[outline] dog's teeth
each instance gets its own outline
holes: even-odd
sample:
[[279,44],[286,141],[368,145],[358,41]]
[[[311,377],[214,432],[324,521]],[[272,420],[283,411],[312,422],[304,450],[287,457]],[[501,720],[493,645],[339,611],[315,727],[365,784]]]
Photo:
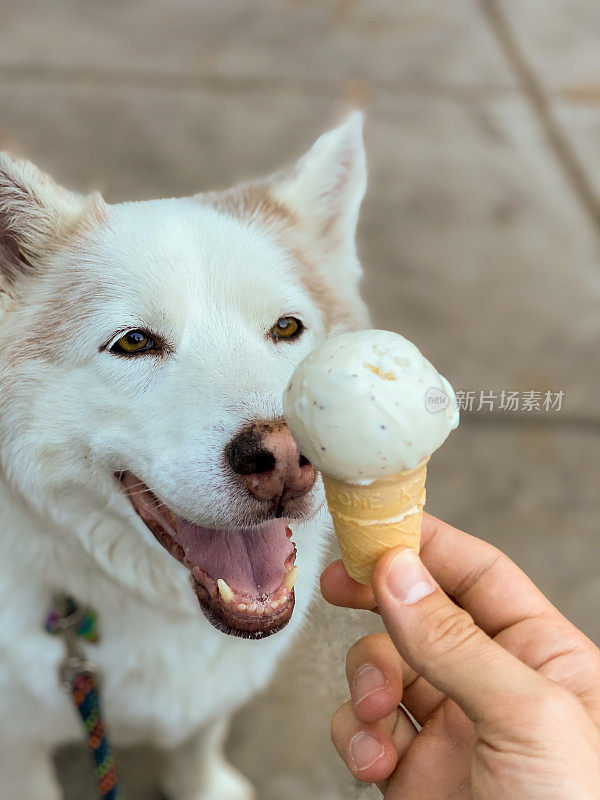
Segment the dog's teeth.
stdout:
[[237,609],[240,611],[246,611],[247,609],[247,605],[243,603],[238,603],[237,605]]
[[284,584],[287,589],[291,591],[296,583],[297,578],[299,569],[298,566],[294,566],[286,575],[284,579]]
[[270,604],[273,609],[274,609],[278,608],[280,604],[279,601],[275,600],[272,600]]
[[223,579],[218,579],[217,584],[220,595],[225,603],[230,603],[233,598],[233,591]]
[[256,603],[252,603],[248,605],[248,611],[252,612],[256,612],[257,608],[257,604]]

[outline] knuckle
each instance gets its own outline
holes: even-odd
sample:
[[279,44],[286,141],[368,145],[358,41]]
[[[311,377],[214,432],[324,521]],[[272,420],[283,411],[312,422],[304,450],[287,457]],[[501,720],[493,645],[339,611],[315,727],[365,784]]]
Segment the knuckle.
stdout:
[[385,638],[385,634],[377,633],[372,633],[364,636],[353,644],[348,651],[347,658],[347,662],[352,662],[360,660],[362,658],[368,653],[376,652],[380,647],[382,642]]
[[439,656],[452,654],[453,652],[462,650],[473,638],[480,635],[480,631],[475,625],[471,616],[465,611],[456,606],[452,605],[437,610],[429,619],[423,629],[423,645],[426,651]]
[[485,543],[485,558],[483,554],[480,560],[462,579],[451,591],[454,596],[459,597],[467,593],[486,575],[498,568],[503,569],[506,564],[510,563],[510,559],[501,551],[489,543]]
[[576,705],[575,698],[565,689],[557,684],[553,685],[545,682],[542,690],[528,698],[525,705],[527,714],[527,726],[539,731],[563,722],[570,714]]
[[365,635],[360,641],[364,642],[364,647],[370,650],[374,650],[378,649],[383,642],[388,638],[386,633],[378,632]]

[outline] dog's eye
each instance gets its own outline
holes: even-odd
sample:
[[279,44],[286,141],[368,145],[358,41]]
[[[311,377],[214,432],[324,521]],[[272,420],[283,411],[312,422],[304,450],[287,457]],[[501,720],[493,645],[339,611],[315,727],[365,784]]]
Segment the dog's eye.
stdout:
[[125,355],[133,355],[149,351],[156,350],[157,346],[155,340],[147,333],[141,330],[130,330],[122,336],[111,346],[110,351],[113,353]]
[[290,317],[281,317],[273,327],[271,330],[271,334],[274,340],[283,339],[290,339],[297,338],[302,332],[304,327],[302,322],[297,318],[289,316]]

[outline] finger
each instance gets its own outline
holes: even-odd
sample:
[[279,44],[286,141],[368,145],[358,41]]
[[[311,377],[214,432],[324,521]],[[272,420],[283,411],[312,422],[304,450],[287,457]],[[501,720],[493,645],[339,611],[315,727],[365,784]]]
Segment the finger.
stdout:
[[[492,637],[500,631],[526,618],[544,615],[561,618],[560,614],[522,571],[506,556],[491,545],[451,526],[427,514],[423,514],[421,558],[443,589],[472,614],[476,623]],[[339,606],[373,610],[378,610],[372,590],[349,577],[341,559],[330,565],[323,573],[321,583],[323,595],[327,601]],[[511,585],[511,596],[507,596],[506,585]]]
[[385,720],[374,723],[363,723],[354,714],[350,700],[339,708],[333,718],[331,731],[333,743],[354,777],[365,782],[378,782],[386,780],[394,770],[399,756],[403,754],[414,738],[416,731],[406,716],[396,711]]
[[[418,732],[409,716],[404,708],[400,707],[386,719],[386,724],[393,725],[391,733],[396,750],[399,763],[414,745],[417,738]],[[376,782],[381,793],[385,796],[394,772],[389,776],[381,781]],[[395,769],[399,768],[397,762]]]
[[600,652],[587,637],[566,620],[557,621],[549,617],[528,619],[501,632],[494,638],[497,642],[520,660],[546,677],[560,684],[577,696],[593,718],[600,723]]
[[441,587],[472,615],[477,625],[492,637],[502,630],[528,617],[552,614],[559,618],[560,614],[522,571],[503,553],[488,543],[467,534],[425,513],[422,529],[421,559]]
[[383,633],[368,635],[357,641],[348,652],[346,662],[346,672],[350,690],[354,712],[357,718],[366,722],[372,722],[383,719],[395,711],[401,702],[421,725],[444,698],[443,694],[425,681],[402,659],[390,637]]
[[341,559],[331,563],[324,571],[321,576],[321,591],[325,600],[333,605],[350,608],[369,610],[376,610],[376,605],[373,592],[371,588],[352,579],[348,574]]
[[404,663],[389,636],[382,633],[368,635],[354,643],[348,652],[346,660],[346,673],[355,715],[362,721],[370,722],[383,719],[396,710],[402,700],[404,684],[413,681],[416,677],[416,673]]
[[478,738],[473,725],[457,706],[449,702],[437,729],[425,727],[401,758],[395,770],[386,783],[385,792],[386,800],[446,800],[464,800],[471,797],[471,766],[473,750]]
[[502,712],[511,701],[519,702],[523,694],[536,695],[549,682],[510,654],[475,625],[471,616],[452,602],[434,581],[414,551],[395,549],[384,555],[376,565],[373,577],[374,590],[382,618],[391,637],[404,660],[430,683],[457,703],[473,722],[488,720],[499,724],[502,720]]

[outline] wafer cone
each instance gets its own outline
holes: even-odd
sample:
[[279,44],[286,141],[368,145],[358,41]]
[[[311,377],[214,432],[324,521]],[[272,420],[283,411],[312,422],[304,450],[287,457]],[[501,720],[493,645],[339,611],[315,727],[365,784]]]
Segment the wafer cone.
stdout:
[[351,484],[323,475],[326,497],[345,566],[350,576],[360,583],[370,585],[375,562],[388,550],[399,545],[419,550],[423,509],[425,498],[426,460],[414,469],[392,476],[376,480],[366,485]]

